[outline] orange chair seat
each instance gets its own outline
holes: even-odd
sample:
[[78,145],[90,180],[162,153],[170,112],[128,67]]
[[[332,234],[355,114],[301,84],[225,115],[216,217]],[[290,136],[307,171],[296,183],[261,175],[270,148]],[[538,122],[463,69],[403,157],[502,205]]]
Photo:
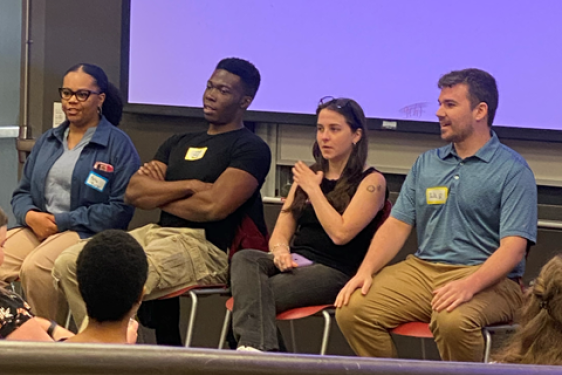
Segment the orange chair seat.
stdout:
[[[327,349],[330,332],[331,317],[334,313],[333,304],[326,304],[324,305],[309,306],[291,309],[281,313],[276,316],[276,320],[285,320],[290,322],[291,326],[291,335],[293,343],[293,349],[296,353],[296,344],[293,325],[293,320],[309,317],[318,313],[322,313],[324,320],[324,327],[320,352],[320,355],[324,355]],[[225,341],[227,332],[229,326],[233,308],[234,298],[232,297],[225,302],[226,310],[226,315],[224,321],[220,339],[219,342],[219,349],[222,349]]]
[[170,299],[176,297],[181,296],[188,293],[192,290],[217,289],[224,289],[226,294],[229,289],[227,285],[223,284],[218,284],[216,285],[194,285],[186,287],[166,295],[159,298],[157,299]]
[[392,333],[405,336],[410,336],[420,338],[433,338],[433,335],[429,327],[429,323],[417,322],[409,322],[400,325],[390,331]]

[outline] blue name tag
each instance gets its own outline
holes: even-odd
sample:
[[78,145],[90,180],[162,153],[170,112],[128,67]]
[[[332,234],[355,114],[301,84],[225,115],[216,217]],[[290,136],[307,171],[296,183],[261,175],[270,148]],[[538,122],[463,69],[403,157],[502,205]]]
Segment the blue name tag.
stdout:
[[108,181],[108,179],[92,171],[91,171],[88,176],[85,182],[86,185],[92,188],[101,192],[103,192],[104,189]]

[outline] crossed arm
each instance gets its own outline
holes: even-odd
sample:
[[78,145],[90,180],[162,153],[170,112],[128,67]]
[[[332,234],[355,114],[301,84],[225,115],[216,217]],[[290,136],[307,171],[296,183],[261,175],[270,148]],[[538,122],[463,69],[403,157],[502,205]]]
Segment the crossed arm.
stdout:
[[154,160],[144,164],[131,178],[125,194],[125,202],[139,208],[148,210],[154,209],[173,201],[191,196],[196,192],[207,189],[212,184],[207,184],[197,180],[189,180],[167,181],[165,179],[167,165],[159,161]]
[[132,177],[125,196],[126,201],[140,208],[149,209],[160,208],[164,211],[187,220],[199,222],[214,221],[224,219],[249,199],[259,186],[257,179],[248,172],[234,168],[227,168],[213,184],[195,180],[164,181],[167,165],[158,161],[147,163]]

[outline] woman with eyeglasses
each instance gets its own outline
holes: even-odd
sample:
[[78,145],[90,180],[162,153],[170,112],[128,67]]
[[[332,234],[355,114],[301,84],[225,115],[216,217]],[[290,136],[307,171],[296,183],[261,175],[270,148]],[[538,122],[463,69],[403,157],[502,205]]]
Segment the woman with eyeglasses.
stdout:
[[382,174],[367,165],[368,146],[364,111],[354,100],[343,98],[336,99],[331,97],[322,99],[317,109],[316,140],[313,147],[313,155],[316,161],[311,167],[299,161],[293,168],[293,184],[279,216],[269,243],[269,253],[255,250],[243,250],[233,256],[231,268],[231,288],[234,299],[233,318],[233,331],[239,350],[278,351],[279,347],[276,326],[276,314],[293,308],[334,303],[337,294],[355,272],[363,259],[374,233],[385,217],[387,209],[382,210],[388,197],[385,179]]
[[503,363],[556,365],[562,365],[562,254],[553,257],[541,270],[539,275],[525,294],[519,328],[501,352],[494,356],[495,361]]
[[140,167],[140,158],[128,135],[116,127],[121,119],[123,105],[117,89],[111,84],[102,68],[89,64],[78,64],[67,71],[59,90],[66,119],[60,126],[48,130],[38,139],[25,164],[18,188],[14,191],[11,203],[18,226],[8,231],[5,246],[5,262],[0,268],[0,280],[5,284],[20,278],[27,299],[36,315],[63,323],[66,315],[67,304],[55,288],[51,272],[55,260],[62,251],[80,240],[107,229],[126,229],[133,215],[134,208],[124,203],[123,197],[130,178]]

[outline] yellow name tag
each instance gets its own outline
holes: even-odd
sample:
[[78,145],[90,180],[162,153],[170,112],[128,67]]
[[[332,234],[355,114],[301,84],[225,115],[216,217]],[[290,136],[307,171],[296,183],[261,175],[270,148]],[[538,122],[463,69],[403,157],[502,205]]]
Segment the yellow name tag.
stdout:
[[431,187],[433,188],[428,188],[426,191],[426,198],[427,204],[432,205],[441,204],[445,204],[447,200],[448,194],[448,188],[446,187]]
[[207,146],[203,148],[189,148],[184,159],[190,161],[198,160],[203,158],[207,150]]

